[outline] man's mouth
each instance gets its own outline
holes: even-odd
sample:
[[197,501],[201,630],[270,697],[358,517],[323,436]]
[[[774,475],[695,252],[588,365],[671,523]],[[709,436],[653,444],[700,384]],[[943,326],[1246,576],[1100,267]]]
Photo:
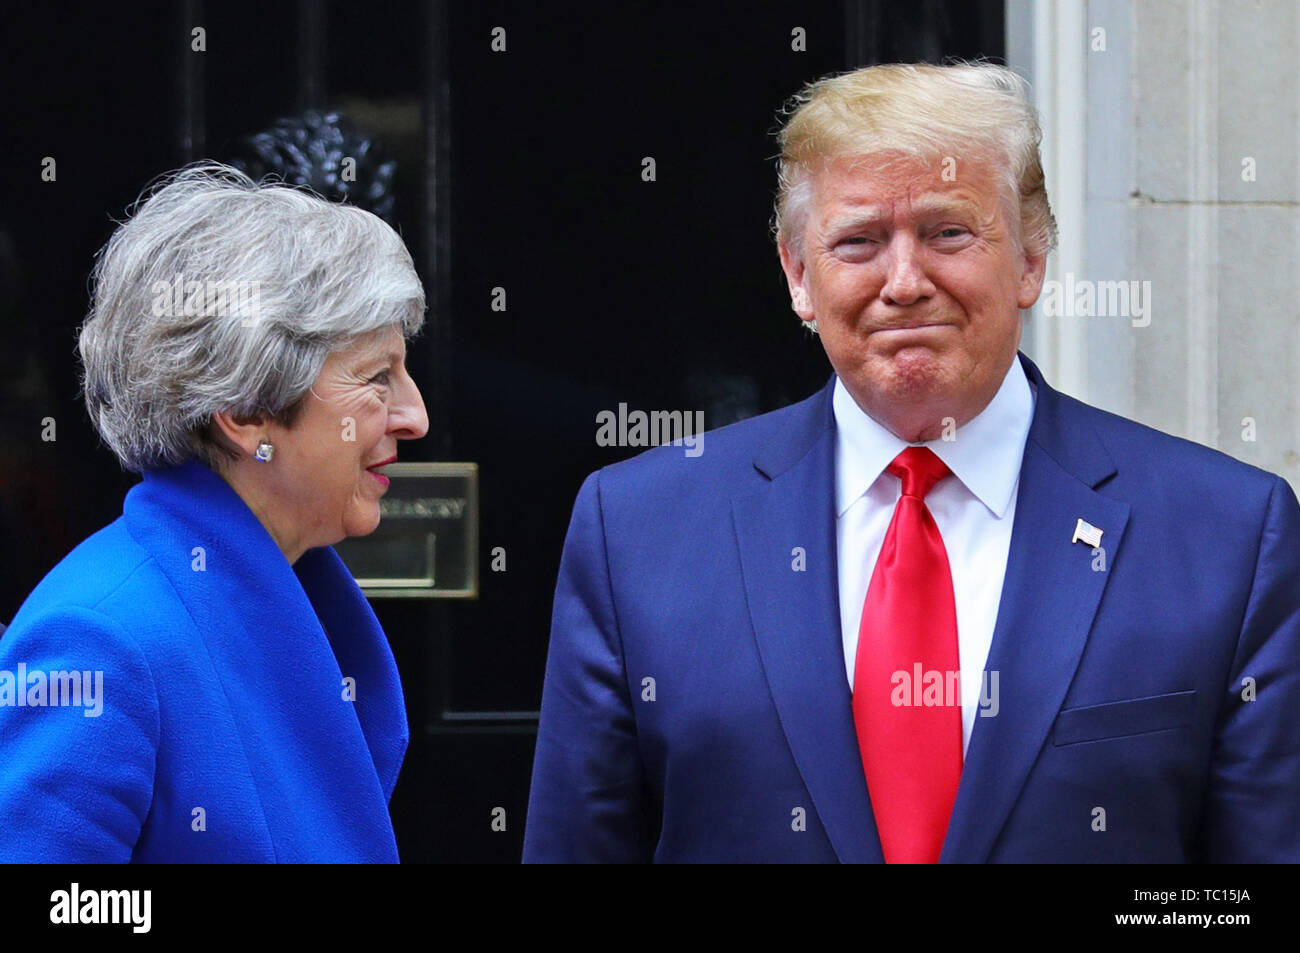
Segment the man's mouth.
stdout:
[[938,328],[951,326],[944,322],[914,322],[897,325],[877,328],[874,331],[911,331],[930,328]]

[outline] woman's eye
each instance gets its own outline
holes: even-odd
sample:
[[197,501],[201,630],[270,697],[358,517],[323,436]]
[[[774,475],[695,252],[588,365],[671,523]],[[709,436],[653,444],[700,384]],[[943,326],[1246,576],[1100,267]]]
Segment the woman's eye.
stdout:
[[371,378],[370,382],[384,386],[388,386],[390,379],[390,371],[385,370]]

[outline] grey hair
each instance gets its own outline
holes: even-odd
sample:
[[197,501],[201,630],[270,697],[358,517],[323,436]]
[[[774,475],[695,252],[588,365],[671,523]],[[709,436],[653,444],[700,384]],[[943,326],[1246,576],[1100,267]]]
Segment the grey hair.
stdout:
[[98,255],[92,277],[92,304],[79,336],[84,398],[93,424],[125,468],[136,472],[176,465],[197,458],[215,469],[235,454],[211,426],[214,414],[225,410],[242,422],[267,415],[290,427],[329,353],[372,331],[396,325],[408,339],[424,324],[425,296],[408,250],[394,230],[369,211],[330,202],[307,190],[276,183],[258,183],[230,166],[207,162],[165,176],[146,189]]

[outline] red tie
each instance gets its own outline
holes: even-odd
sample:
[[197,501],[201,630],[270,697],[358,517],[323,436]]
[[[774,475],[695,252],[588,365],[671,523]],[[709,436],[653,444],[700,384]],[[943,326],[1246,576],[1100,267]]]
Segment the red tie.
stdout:
[[960,683],[950,674],[960,671],[955,605],[950,567],[939,529],[924,503],[925,495],[951,471],[928,447],[908,447],[887,468],[902,480],[902,491],[872,575],[861,618],[855,668],[853,709],[861,756],[886,863],[936,863],[939,857],[963,767]]

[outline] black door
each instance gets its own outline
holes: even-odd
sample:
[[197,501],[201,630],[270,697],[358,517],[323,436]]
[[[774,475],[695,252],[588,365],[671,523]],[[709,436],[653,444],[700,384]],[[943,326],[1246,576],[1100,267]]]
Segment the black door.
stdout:
[[9,621],[27,592],[77,542],[116,517],[133,478],[98,444],[77,396],[75,332],[86,310],[86,276],[113,223],[151,177],[197,158],[257,161],[256,134],[287,118],[310,131],[307,110],[343,115],[367,150],[366,173],[422,271],[430,304],[426,331],[409,352],[431,416],[430,435],[404,450],[404,459],[474,461],[480,468],[480,593],[476,600],[374,600],[401,667],[413,739],[392,806],[402,858],[408,861],[516,861],[520,856],[554,582],[571,504],[586,473],[638,451],[597,441],[597,414],[619,408],[700,411],[710,428],[794,402],[820,387],[830,370],[818,343],[802,334],[790,309],[768,228],[774,187],[774,131],[781,103],[808,79],[871,62],[1002,55],[1002,3],[928,2],[551,4],[425,2],[190,3],[32,4],[8,12],[5,28],[5,200],[0,212],[0,488],[0,622]]

